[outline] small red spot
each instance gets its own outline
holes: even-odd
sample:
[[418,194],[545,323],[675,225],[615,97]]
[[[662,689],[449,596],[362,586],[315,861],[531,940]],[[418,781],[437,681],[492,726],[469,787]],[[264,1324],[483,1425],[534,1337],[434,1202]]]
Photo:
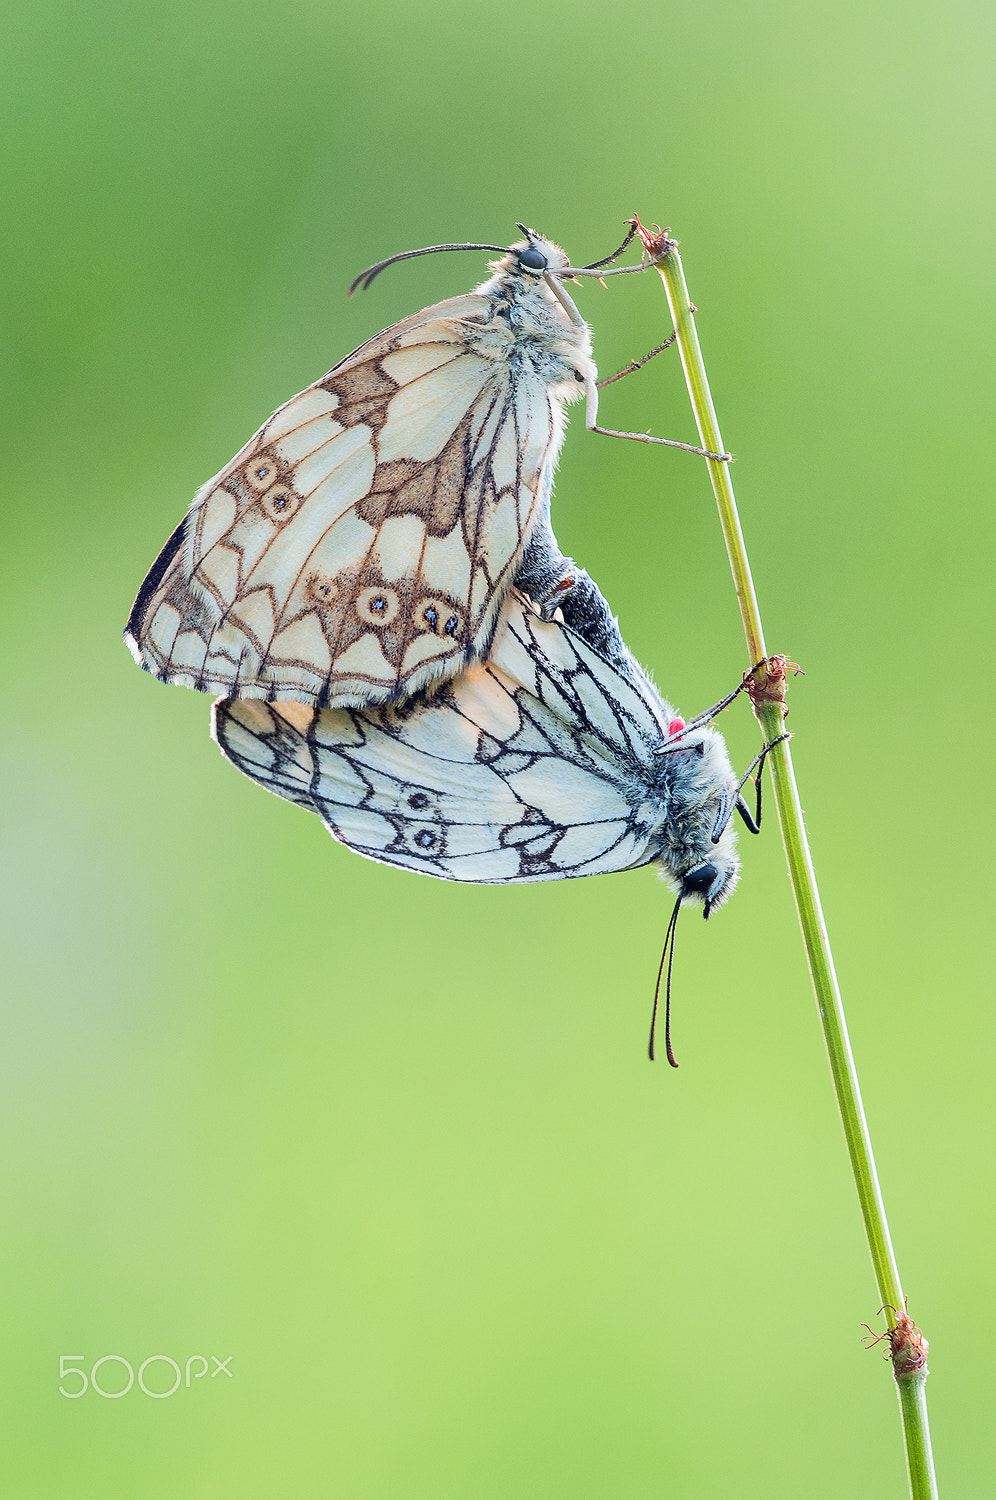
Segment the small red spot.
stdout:
[[673,718],[668,725],[668,734],[673,735],[678,733],[685,729],[685,721],[680,718]]

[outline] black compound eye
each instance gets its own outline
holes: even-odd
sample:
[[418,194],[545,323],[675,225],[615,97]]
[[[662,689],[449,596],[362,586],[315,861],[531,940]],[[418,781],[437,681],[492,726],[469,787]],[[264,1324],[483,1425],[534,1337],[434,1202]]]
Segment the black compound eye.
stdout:
[[547,258],[535,247],[531,246],[516,252],[519,264],[528,270],[545,271],[548,265]]
[[720,877],[720,873],[716,866],[709,862],[705,862],[688,872],[682,880],[682,895],[699,894],[706,897]]

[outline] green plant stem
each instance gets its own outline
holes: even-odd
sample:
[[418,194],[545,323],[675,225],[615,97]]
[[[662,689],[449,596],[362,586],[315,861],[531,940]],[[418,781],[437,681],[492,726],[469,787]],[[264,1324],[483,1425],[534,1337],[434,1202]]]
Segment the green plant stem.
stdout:
[[907,1465],[911,1497],[935,1497],[937,1492],[930,1438],[925,1386],[927,1371],[925,1367],[908,1377],[897,1377],[897,1382],[906,1448]]
[[[788,741],[781,742],[768,755],[776,806],[833,1082],[879,1292],[893,1328],[905,1304],[890,1235],[805,828]],[[725,452],[703,362],[680,258],[674,245],[657,264],[666,292],[702,447],[717,453]],[[734,495],[729,463],[706,459],[716,500],[742,615],[751,667],[767,656],[760,616]],[[911,1493],[915,1500],[928,1500],[936,1494],[924,1389],[926,1365],[911,1375],[897,1375]],[[783,714],[781,703],[767,703],[756,710],[767,742],[782,734]]]

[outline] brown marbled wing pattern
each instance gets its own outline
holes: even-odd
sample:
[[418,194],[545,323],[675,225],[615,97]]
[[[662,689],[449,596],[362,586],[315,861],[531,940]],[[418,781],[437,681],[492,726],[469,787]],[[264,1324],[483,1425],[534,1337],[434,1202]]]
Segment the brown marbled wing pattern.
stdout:
[[240,698],[288,699],[320,706],[400,699],[439,677],[451,675],[487,648],[496,612],[544,502],[548,455],[560,436],[559,414],[545,385],[527,372],[514,382],[507,353],[512,336],[494,325],[494,302],[471,294],[425,309],[370,341],[275,413],[231,463],[199,492],[187,517],[167,543],[137,597],[125,635],[138,661],[161,680]]

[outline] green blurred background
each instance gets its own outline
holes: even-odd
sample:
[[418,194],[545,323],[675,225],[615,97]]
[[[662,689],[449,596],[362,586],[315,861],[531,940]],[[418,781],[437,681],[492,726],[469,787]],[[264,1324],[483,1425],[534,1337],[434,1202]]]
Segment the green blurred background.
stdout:
[[[980,1323],[992,1271],[990,696],[984,653],[992,526],[982,486],[991,345],[990,8],[970,3],[570,5],[196,3],[35,5],[9,10],[3,111],[7,477],[5,564],[7,1035],[3,1050],[6,1495],[166,1497],[902,1497],[906,1483],[891,1372],[858,1338],[878,1307],[773,819],[745,849],[742,888],[714,922],[683,922],[676,966],[676,1073],[645,1061],[646,1028],[670,898],[650,871],[517,889],[460,888],[376,866],[331,843],[319,823],[239,778],[208,739],[208,699],[139,674],[119,638],[135,589],[192,495],[276,406],[385,324],[480,280],[486,256],[441,256],[395,268],[351,303],[344,292],[354,273],[387,253],[448,239],[510,240],[521,218],[587,261],[610,251],[633,210],[680,236],[770,643],[806,666],[791,695],[796,762],[910,1310],[932,1341],[930,1403],[942,1493],[976,1497],[991,1484],[991,1361]],[[575,408],[553,502],[559,542],[599,579],[633,648],[682,711],[700,710],[739,679],[745,651],[706,473],[691,457],[587,436]],[[607,374],[668,332],[660,282],[636,277],[576,290]],[[58,1356],[233,1360],[167,1399],[59,1395]],[[692,437],[677,361],[669,355],[602,396],[606,424]],[[737,764],[754,752],[757,730],[740,704],[723,721]],[[112,1360],[96,1378],[118,1391],[125,1367]],[[169,1388],[161,1361],[145,1383]]]

